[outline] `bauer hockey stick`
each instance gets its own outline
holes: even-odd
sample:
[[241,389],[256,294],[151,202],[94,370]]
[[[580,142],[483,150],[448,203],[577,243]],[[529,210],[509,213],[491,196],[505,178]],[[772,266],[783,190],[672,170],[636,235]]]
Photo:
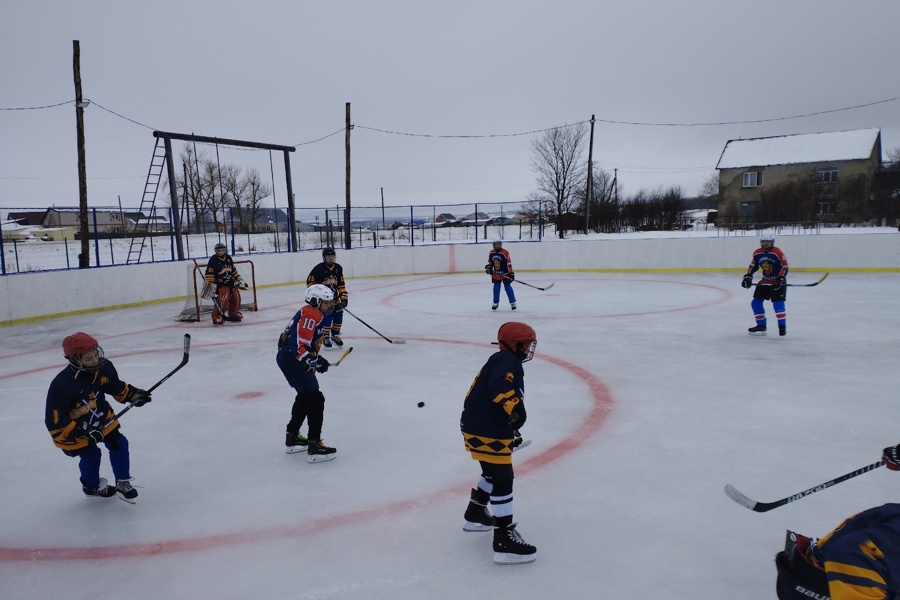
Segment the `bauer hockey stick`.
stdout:
[[[807,284],[798,284],[786,283],[785,286],[798,287],[813,287],[818,285],[826,279],[830,272],[826,272],[821,278],[813,283]],[[758,283],[753,283],[754,286],[758,285]]]
[[[184,352],[182,360],[175,368],[146,391],[148,394],[154,390],[187,364],[189,359],[189,355],[191,338],[190,334],[185,334],[184,339]],[[134,406],[134,404],[130,403],[122,410],[113,416],[113,418],[103,425],[101,429],[104,429],[117,420]]]
[[808,489],[776,501],[767,503],[754,501],[740,492],[730,484],[727,484],[724,491],[733,501],[747,508],[756,512],[766,512],[797,500],[873,470],[882,466],[885,463],[880,459],[879,461]]
[[346,308],[341,309],[346,312],[365,326],[388,342],[392,344],[406,344],[406,340],[391,340],[369,325],[364,321],[351,312]]
[[541,287],[527,283],[518,279],[514,279],[511,283],[519,283],[526,286],[542,291],[548,290],[554,286],[554,283],[552,282],[548,285],[544,287]]

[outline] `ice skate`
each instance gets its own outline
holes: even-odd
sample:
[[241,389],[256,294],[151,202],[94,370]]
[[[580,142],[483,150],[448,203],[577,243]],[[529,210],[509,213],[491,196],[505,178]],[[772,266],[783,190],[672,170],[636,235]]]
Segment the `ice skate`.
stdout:
[[113,486],[109,486],[107,480],[104,478],[100,478],[98,487],[94,488],[87,487],[83,483],[83,491],[86,496],[108,498],[116,495],[117,491],[117,488]]
[[511,310],[516,310],[516,303],[514,302],[510,304]]
[[786,326],[779,326],[779,336],[786,336]]
[[287,432],[285,441],[286,451],[287,454],[300,453],[306,453],[308,450],[308,439],[300,433],[293,433]]
[[765,325],[758,325],[748,329],[748,333],[751,335],[761,336],[765,336],[767,328]]
[[471,489],[470,501],[464,515],[465,522],[462,529],[467,532],[479,532],[490,531],[493,527],[493,518],[487,507],[490,495],[485,491],[479,488]]
[[120,498],[128,503],[135,504],[138,493],[131,484],[132,478],[116,480],[116,490]]
[[332,348],[332,342],[329,336],[327,335],[323,337],[323,346],[326,348]]
[[308,459],[309,463],[323,462],[332,460],[336,458],[336,449],[324,445],[321,440],[309,440]]
[[494,554],[493,561],[497,564],[503,565],[512,564],[524,564],[536,561],[536,547],[526,543],[516,529],[516,522],[508,525],[495,525],[493,544]]
[[492,310],[497,310],[497,309],[499,305],[498,303],[493,303],[491,307]]
[[341,338],[338,334],[332,334],[331,336],[331,340],[335,345],[339,347],[343,347],[344,344]]

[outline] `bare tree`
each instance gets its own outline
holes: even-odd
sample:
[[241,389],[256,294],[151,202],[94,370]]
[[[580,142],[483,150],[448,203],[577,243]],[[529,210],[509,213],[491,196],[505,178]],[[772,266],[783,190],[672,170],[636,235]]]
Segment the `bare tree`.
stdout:
[[565,213],[570,211],[578,199],[577,193],[584,187],[586,169],[583,158],[586,141],[586,126],[582,123],[573,125],[566,125],[546,131],[541,137],[531,142],[532,157],[531,166],[537,176],[538,194],[552,198],[555,205],[558,237],[564,238],[565,230],[563,220]]

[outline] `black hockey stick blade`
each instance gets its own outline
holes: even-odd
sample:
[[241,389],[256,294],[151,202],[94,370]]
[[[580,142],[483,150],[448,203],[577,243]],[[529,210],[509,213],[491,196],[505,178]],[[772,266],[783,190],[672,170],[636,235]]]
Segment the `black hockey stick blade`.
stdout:
[[884,464],[880,459],[879,461],[803,491],[773,502],[758,502],[751,499],[729,484],[726,485],[724,491],[733,501],[755,512],[766,512],[795,501],[817,492],[821,491],[847,480],[858,476],[880,467]]
[[[184,351],[182,361],[170,372],[146,391],[149,393],[153,391],[188,363],[189,359],[190,346],[191,338],[190,334],[184,334]],[[128,403],[125,408],[115,415],[107,423],[103,425],[103,430],[110,425],[131,409],[135,405]]]
[[406,340],[393,340],[388,338],[368,324],[346,308],[342,311],[346,312],[361,323],[366,327],[378,335],[385,340],[392,344],[406,344]]

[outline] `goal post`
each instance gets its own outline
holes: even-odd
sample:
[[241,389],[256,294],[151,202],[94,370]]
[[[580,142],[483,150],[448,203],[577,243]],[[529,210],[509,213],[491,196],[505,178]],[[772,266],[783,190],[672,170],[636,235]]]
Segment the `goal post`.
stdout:
[[[212,299],[202,297],[203,290],[205,285],[205,274],[207,263],[193,259],[193,264],[188,263],[186,269],[186,297],[185,304],[180,314],[176,317],[176,321],[200,321],[203,314],[211,314],[214,305]],[[255,280],[255,268],[252,260],[235,260],[234,264],[248,286],[247,290],[240,290],[241,296],[240,310],[245,311],[257,311],[258,307]]]

